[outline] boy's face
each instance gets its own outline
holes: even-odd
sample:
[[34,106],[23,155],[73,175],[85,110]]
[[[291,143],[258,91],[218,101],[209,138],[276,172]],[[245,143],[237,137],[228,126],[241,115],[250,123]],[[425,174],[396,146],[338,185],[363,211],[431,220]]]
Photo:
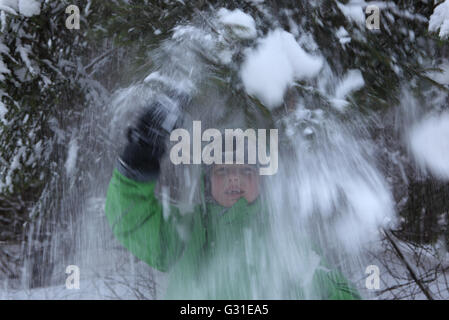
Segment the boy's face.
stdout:
[[257,168],[254,166],[243,164],[218,164],[213,166],[211,177],[211,192],[214,199],[221,205],[225,207],[230,207],[236,203],[242,196],[250,203],[254,201],[259,195],[259,184],[260,180]]

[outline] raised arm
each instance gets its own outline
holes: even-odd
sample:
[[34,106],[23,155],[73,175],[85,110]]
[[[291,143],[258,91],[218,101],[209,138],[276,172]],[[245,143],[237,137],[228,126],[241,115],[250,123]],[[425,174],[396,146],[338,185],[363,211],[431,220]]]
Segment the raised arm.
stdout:
[[154,190],[160,169],[159,161],[165,151],[165,141],[171,131],[175,126],[176,118],[171,118],[166,108],[158,103],[154,103],[142,113],[135,125],[128,129],[127,144],[117,161],[108,190],[105,210],[107,218],[115,235],[121,244],[130,250],[133,254],[153,267],[166,272],[181,254],[183,249],[183,244],[176,229],[179,215],[175,207],[170,207],[170,212],[167,219],[164,218],[161,205],[154,194]]

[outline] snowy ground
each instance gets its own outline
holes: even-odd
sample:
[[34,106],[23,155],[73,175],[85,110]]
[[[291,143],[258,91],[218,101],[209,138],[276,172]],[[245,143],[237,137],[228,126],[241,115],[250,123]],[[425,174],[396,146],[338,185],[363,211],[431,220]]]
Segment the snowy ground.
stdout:
[[0,300],[147,300],[158,299],[158,296],[154,297],[155,292],[152,284],[147,285],[142,281],[137,283],[134,276],[122,276],[117,275],[109,277],[103,277],[81,280],[79,289],[69,289],[64,285],[42,288],[24,290],[4,289],[0,290]]
[[[110,269],[108,274],[99,272],[87,267],[81,267],[81,273],[79,289],[68,289],[65,283],[45,288],[24,289],[11,289],[14,285],[5,281],[1,281],[0,294],[0,300],[25,300],[29,299],[48,300],[121,300],[162,299],[167,281],[167,275],[154,270],[145,264],[134,259],[129,260],[129,256],[125,253],[117,263],[114,270]],[[399,259],[387,242],[378,242],[373,244],[368,261],[372,265],[378,266],[380,271],[380,289],[366,289],[366,279],[351,279],[356,285],[359,291],[365,299],[378,299],[382,300],[399,299],[427,299],[410,275],[403,261]],[[413,270],[425,287],[429,289],[434,299],[449,300],[449,253],[427,246],[416,248],[407,243],[398,241],[397,243],[407,262],[411,265]],[[105,267],[99,267],[104,271]]]
[[[106,274],[80,267],[80,279],[78,288],[73,288],[73,282],[67,280],[70,275],[66,275],[61,284],[43,288],[25,289],[15,289],[8,287],[12,284],[7,281],[1,283],[3,287],[0,287],[0,300],[97,300],[147,300],[160,299],[163,295],[166,278],[165,274],[153,270],[141,261],[134,264],[121,265],[121,270]],[[129,267],[129,270],[123,270]],[[69,284],[64,283],[65,280]]]

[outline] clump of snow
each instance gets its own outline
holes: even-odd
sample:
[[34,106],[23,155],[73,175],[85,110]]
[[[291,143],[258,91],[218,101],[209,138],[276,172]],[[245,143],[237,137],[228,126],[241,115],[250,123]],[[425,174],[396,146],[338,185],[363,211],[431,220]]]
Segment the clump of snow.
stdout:
[[341,12],[345,15],[348,20],[354,22],[360,26],[364,26],[366,19],[365,14],[363,10],[363,8],[366,4],[365,5],[365,1],[355,0],[350,0],[347,4],[343,4],[337,1],[337,5]]
[[350,37],[348,32],[347,31],[344,27],[341,27],[337,30],[336,35],[339,39],[339,41],[343,46],[351,41],[351,37]]
[[439,69],[441,69],[441,71],[436,71],[428,72],[427,74],[430,78],[439,83],[443,85],[449,85],[449,64],[447,61],[439,66]]
[[435,8],[433,13],[429,21],[429,32],[437,32],[439,28],[439,37],[443,39],[449,37],[449,0],[445,0],[445,1],[441,3]]
[[[299,38],[297,40],[298,44],[303,48],[308,51],[312,51],[314,52],[320,49],[319,48],[319,47],[312,35],[311,33],[301,32],[298,30],[295,31],[298,32],[299,36]],[[292,34],[294,34],[293,31]]]
[[345,98],[351,94],[351,92],[356,91],[363,87],[365,84],[362,74],[359,70],[353,69],[355,70],[349,70],[345,76],[342,80],[337,86],[335,92],[334,98],[331,99],[331,102],[334,107],[341,111],[346,107],[349,103]]
[[19,12],[18,4],[18,0],[0,0],[0,10],[4,11],[11,14],[17,15],[18,10]]
[[0,121],[6,124],[6,121],[5,116],[8,110],[7,111],[6,107],[3,102],[0,101]]
[[67,159],[65,163],[65,167],[67,176],[71,176],[75,168],[76,164],[77,156],[79,147],[76,139],[74,138],[70,140],[68,152]]
[[354,69],[348,71],[344,78],[341,82],[337,87],[336,92],[335,94],[337,98],[343,98],[350,94],[351,92],[359,89],[364,86],[364,80],[362,74],[359,70]]
[[435,175],[443,179],[449,180],[449,113],[444,113],[442,114],[429,117],[414,126],[410,133],[410,145],[412,153],[417,161],[422,167],[426,167]]
[[23,46],[19,44],[17,48],[16,49],[20,54],[21,58],[27,67],[31,74],[36,74],[36,70],[33,67],[31,62],[29,58],[29,56],[32,52],[31,51],[31,46],[29,45],[23,45]]
[[283,101],[284,94],[288,87],[292,85],[294,81],[313,77],[317,75],[322,67],[323,63],[322,58],[310,55],[303,50],[296,41],[292,34],[281,29],[277,29],[268,34],[265,38],[261,40],[258,47],[247,51],[242,65],[241,76],[245,89],[248,94],[256,97],[266,106],[271,109],[280,105]]
[[40,14],[40,7],[41,5],[39,1],[33,0],[19,0],[18,2],[19,12],[23,15],[27,17],[29,17]]
[[10,71],[5,64],[1,58],[0,56],[0,81],[1,81],[5,80],[5,76],[2,74],[10,74]]
[[9,54],[9,48],[7,46],[0,42],[0,53],[3,54]]
[[221,8],[218,12],[219,21],[225,25],[230,27],[233,33],[238,37],[242,39],[252,39],[257,36],[256,25],[254,19],[249,15],[238,9],[231,11],[224,8]]
[[221,63],[227,65],[225,64],[230,64],[232,61],[232,59],[234,52],[231,50],[224,49],[219,52],[218,55],[217,55]]
[[40,13],[41,2],[36,0],[0,0],[0,9],[8,13],[16,15],[19,13],[26,17],[30,17],[35,15],[39,15]]
[[147,83],[153,81],[165,81],[166,79],[157,71],[155,72],[153,72],[144,79],[144,82]]
[[[20,160],[25,158],[25,156],[26,148],[23,146],[19,148],[10,165],[9,169],[11,173],[15,171],[16,170],[20,169],[21,165]],[[19,140],[19,144],[20,146],[20,142]]]
[[158,71],[155,71],[150,74],[144,79],[144,83],[149,84],[158,82],[170,88],[176,89],[180,92],[189,92],[192,90],[194,85],[190,79],[186,77],[182,79],[174,79],[166,75],[165,75]]

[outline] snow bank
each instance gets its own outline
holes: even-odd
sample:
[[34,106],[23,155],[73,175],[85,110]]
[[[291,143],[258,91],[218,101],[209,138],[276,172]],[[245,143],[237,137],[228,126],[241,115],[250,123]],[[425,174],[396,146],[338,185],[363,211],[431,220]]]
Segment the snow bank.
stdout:
[[418,163],[423,167],[426,167],[435,175],[443,179],[449,180],[449,113],[429,117],[413,127],[410,134],[410,144],[411,150]]
[[231,11],[224,8],[221,8],[218,12],[219,21],[225,25],[229,26],[233,32],[236,36],[242,39],[254,39],[257,35],[256,27],[254,19],[249,15],[238,9]]
[[449,0],[445,0],[445,1],[437,6],[434,10],[434,12],[430,18],[429,23],[429,32],[437,32],[439,28],[439,34],[440,38],[449,38]]
[[287,88],[293,84],[295,80],[299,80],[313,77],[317,75],[323,64],[323,60],[319,57],[310,55],[303,50],[296,41],[292,34],[280,29],[278,29],[269,33],[265,38],[261,40],[257,48],[246,52],[245,59],[242,65],[241,76],[245,89],[248,94],[256,97],[266,106],[271,109],[280,105],[283,101],[283,97]]

